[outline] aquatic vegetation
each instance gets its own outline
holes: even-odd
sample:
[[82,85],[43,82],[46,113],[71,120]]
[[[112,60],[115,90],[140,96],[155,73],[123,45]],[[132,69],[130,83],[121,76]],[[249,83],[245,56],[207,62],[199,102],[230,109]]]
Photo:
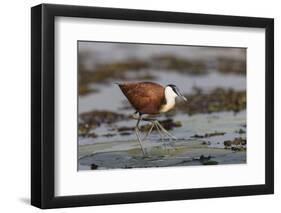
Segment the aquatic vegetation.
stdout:
[[81,85],[79,88],[79,95],[83,95],[87,94],[91,92],[91,88],[90,90],[89,85],[85,84],[86,85]]
[[87,123],[89,126],[94,127],[99,126],[103,123],[109,124],[112,123],[128,119],[128,116],[124,114],[104,110],[104,111],[95,110],[89,112],[81,113],[80,116],[79,116],[82,122],[83,123]]
[[169,55],[167,54],[165,55],[160,55],[153,57],[152,61],[153,67],[154,68],[158,68],[159,70],[164,69],[171,70],[184,74],[198,75],[207,74],[206,64],[204,61],[200,60],[192,60],[173,55]]
[[[181,127],[182,125],[183,124],[179,121],[175,121],[172,119],[167,119],[163,120],[160,120],[159,122],[165,129],[170,130],[174,128]],[[132,134],[135,128],[134,126],[130,127],[121,126],[123,127],[117,127],[117,131],[120,132],[120,135],[128,135]],[[152,125],[153,124],[147,123],[149,124],[140,125],[140,130],[145,132],[149,131]],[[152,131],[156,131],[157,129],[154,128]]]
[[242,146],[237,146],[235,147],[231,147],[231,150],[234,151],[246,151],[246,147]]
[[98,169],[98,165],[97,165],[93,163],[92,162],[91,167],[90,165],[91,170],[95,170]]
[[246,75],[246,60],[241,60],[230,58],[223,57],[219,57],[217,60],[217,64],[216,68],[220,73],[227,74],[229,73],[238,74]]
[[93,138],[97,138],[99,136],[93,132],[89,132],[91,133],[87,133],[83,136],[85,136]]
[[228,140],[224,141],[224,146],[227,147],[231,147],[232,143],[232,141],[231,140]]
[[[122,62],[103,64],[98,64],[93,73],[94,82],[103,83],[107,82],[112,79],[117,80],[125,80],[130,79],[128,75],[127,77],[128,72],[133,72],[138,71],[145,68],[148,68],[149,65],[144,61],[133,59]],[[146,74],[145,78],[148,79],[148,77]]]
[[105,134],[101,135],[101,136],[106,137],[112,137],[116,135],[115,133],[109,133]]
[[215,132],[211,133],[206,133],[202,135],[201,135],[196,134],[190,137],[194,138],[206,138],[216,136],[220,136],[225,134],[225,132]]
[[91,128],[88,124],[84,123],[79,123],[78,126],[78,132],[79,136],[84,137],[89,136],[89,132]]
[[225,149],[231,149],[233,151],[244,151],[246,150],[246,146],[247,142],[246,139],[244,139],[240,137],[239,138],[235,138],[232,140],[228,140],[224,141],[224,142]]
[[[79,115],[79,119],[80,121],[78,126],[79,130],[79,135],[82,136],[91,136],[91,135],[87,135],[91,129],[93,129],[101,125],[102,124],[110,124],[115,122],[125,120],[129,118],[126,115],[109,111],[101,111],[95,110],[97,111],[93,111],[82,113]],[[93,138],[94,135],[95,137],[97,136],[92,134],[91,132]]]
[[199,161],[202,165],[217,165],[218,163],[217,161],[213,160],[210,159],[213,158],[212,156],[208,155],[209,156],[200,155],[200,157],[195,157],[191,160],[195,161]]
[[96,66],[94,70],[89,70],[85,69],[81,64],[79,67],[79,95],[84,95],[88,93],[89,92],[91,92],[89,88],[89,84],[93,83],[102,84],[110,82],[108,81],[117,80],[137,80],[135,79],[144,80],[150,80],[154,79],[154,76],[146,72],[141,75],[136,75],[134,79],[131,75],[131,78],[128,74],[131,72],[135,72],[138,71],[142,69],[148,68],[148,66],[147,62],[135,59],[131,59],[126,61],[122,62],[109,63],[99,64]]
[[[107,111],[90,111],[92,112],[81,113],[79,117],[80,118],[79,129],[79,135],[83,137],[98,137],[98,135],[97,135],[91,131],[90,130],[95,128],[103,124],[112,124],[116,122],[126,120],[130,118],[131,117],[124,114]],[[162,126],[168,130],[170,130],[177,127],[181,127],[182,125],[180,121],[175,121],[172,119],[167,119],[159,121]],[[132,134],[135,128],[134,126],[130,127],[126,127],[122,126],[116,129],[119,134],[125,136],[123,135],[128,135]],[[151,124],[149,123],[140,126],[140,130],[143,131],[147,131],[151,128]],[[116,135],[115,133],[109,133],[100,136],[108,137],[112,137]]]
[[120,135],[123,136],[131,135],[133,133],[131,132],[120,132]]
[[[180,121],[173,121],[173,119],[165,119],[167,120],[162,120],[158,122],[167,130],[170,130],[176,127],[181,127],[182,125]],[[149,123],[149,124],[144,125],[140,126],[141,131],[149,131],[150,127],[151,129],[152,124]],[[155,127],[154,130],[155,131],[156,131]]]
[[117,131],[120,132],[133,131],[134,129],[134,127],[127,127],[121,126],[123,127],[119,127],[118,126]]
[[201,161],[202,165],[216,165],[219,163],[217,161],[211,160],[207,160],[205,161]]
[[156,76],[150,72],[152,71],[159,72],[165,70],[171,72],[176,72],[181,74],[196,75],[203,75],[207,74],[212,70],[216,70],[221,73],[226,74],[232,73],[233,74],[246,74],[246,62],[243,60],[221,57],[213,60],[213,65],[212,69],[208,69],[208,64],[210,64],[210,61],[201,59],[193,59],[185,58],[170,54],[165,54],[161,55],[155,55],[154,57],[147,59],[143,59],[129,58],[120,62],[104,63],[97,64],[94,68],[90,70],[85,68],[81,63],[79,66],[79,95],[84,95],[94,91],[88,85],[94,83],[103,84],[120,80],[124,81],[127,80],[155,80]]
[[185,95],[187,98],[188,102],[187,104],[183,103],[179,103],[177,107],[180,111],[185,112],[189,114],[202,113],[207,113],[223,111],[231,111],[238,112],[246,108],[246,91],[235,91],[231,89],[226,89],[218,88],[210,92],[205,93],[200,90],[199,89],[195,90],[194,94],[189,95]]
[[245,134],[246,132],[246,131],[242,129],[238,129],[240,130],[236,131],[236,133],[241,134]]

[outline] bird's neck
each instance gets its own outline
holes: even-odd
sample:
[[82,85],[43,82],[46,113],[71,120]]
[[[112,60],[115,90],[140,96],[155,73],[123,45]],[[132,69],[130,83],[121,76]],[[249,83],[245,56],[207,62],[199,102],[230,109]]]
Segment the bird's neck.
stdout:
[[166,103],[161,106],[160,111],[161,112],[166,112],[172,109],[175,105],[175,99],[176,97],[171,93],[169,92],[171,91],[165,91],[165,98],[166,102],[165,100]]

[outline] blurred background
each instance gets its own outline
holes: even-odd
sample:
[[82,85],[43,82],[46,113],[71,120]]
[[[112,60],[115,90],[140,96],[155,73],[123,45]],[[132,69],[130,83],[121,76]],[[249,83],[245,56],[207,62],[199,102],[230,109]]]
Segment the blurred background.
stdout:
[[[78,57],[79,101],[78,106],[79,110],[78,121],[79,170],[118,168],[127,168],[184,165],[208,165],[242,163],[246,163],[246,48],[163,45],[95,42],[79,41],[78,46]],[[152,81],[164,85],[175,83],[188,99],[188,103],[177,102],[175,109],[163,115],[159,119],[163,126],[180,139],[176,142],[166,141],[161,141],[159,135],[155,131],[145,143],[151,158],[143,158],[134,133],[135,120],[130,119],[130,115],[135,112],[115,82],[125,82],[127,81]],[[149,124],[144,122],[141,126],[143,133],[149,129]]]

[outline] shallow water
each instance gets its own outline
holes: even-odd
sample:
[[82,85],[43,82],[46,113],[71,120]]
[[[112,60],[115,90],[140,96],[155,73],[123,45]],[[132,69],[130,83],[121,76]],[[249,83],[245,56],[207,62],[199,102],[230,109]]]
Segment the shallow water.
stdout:
[[[184,114],[177,114],[172,118],[176,121],[181,121],[182,127],[175,128],[169,132],[175,135],[179,138],[189,139],[191,137],[195,135],[202,135],[206,133],[220,132],[224,132],[226,135],[218,136],[214,136],[204,139],[207,141],[213,141],[217,143],[211,145],[217,147],[221,144],[220,148],[225,147],[220,142],[238,137],[240,136],[245,137],[246,133],[240,134],[236,132],[241,129],[245,131],[247,130],[244,126],[246,122],[246,111],[242,111],[238,113],[228,112],[222,112],[207,114],[196,114],[191,116]],[[91,144],[100,143],[110,143],[113,141],[124,140],[126,141],[135,140],[136,138],[135,134],[125,135],[119,135],[118,128],[121,127],[134,127],[137,121],[133,119],[114,123],[109,125],[104,124],[94,130],[98,136],[97,138],[83,137],[79,137],[79,145]],[[150,136],[153,141],[156,137],[156,140],[160,138],[157,133],[158,132],[153,131]],[[110,133],[115,136],[108,137],[104,135]],[[140,125],[148,123],[143,121],[142,121]]]
[[[229,150],[220,149],[216,148],[207,148],[202,145],[198,144],[196,145],[194,141],[190,141],[186,140],[179,144],[171,146],[167,145],[165,147],[160,145],[152,148],[150,147],[146,149],[148,153],[144,156],[136,148],[132,148],[130,151],[118,150],[97,153],[84,156],[79,159],[79,170],[83,170],[96,169],[112,169],[123,168],[125,169],[132,168],[165,167],[170,166],[183,166],[206,165],[229,164],[240,164],[246,162],[246,152],[233,152]],[[207,160],[200,160],[203,155]]]
[[[246,133],[240,134],[236,131],[240,129],[246,130],[244,126],[246,122],[246,111],[241,112],[236,114],[232,112],[224,112],[208,114],[201,114],[190,116],[180,114],[174,117],[174,120],[181,120],[183,127],[175,128],[170,132],[178,138],[178,140],[164,140],[163,142],[157,132],[153,132],[146,141],[142,141],[146,151],[146,156],[142,156],[142,152],[134,134],[126,136],[120,136],[113,126],[123,126],[124,122],[120,122],[109,126],[104,125],[95,131],[101,135],[111,129],[111,133],[116,134],[112,137],[100,136],[96,138],[79,138],[79,169],[89,169],[92,164],[97,165],[97,169],[120,168],[160,167],[169,165],[173,166],[194,165],[202,165],[201,161],[197,160],[201,155],[205,156],[211,156],[211,160],[221,164],[234,164],[246,162],[246,151],[236,152],[224,149],[224,141],[239,137],[246,138]],[[203,138],[193,138],[194,135],[201,135],[215,132],[223,132],[226,134],[219,136],[215,136]],[[126,122],[127,126],[134,126],[135,120]]]
[[[245,110],[238,113],[228,112],[220,112],[208,114],[197,114],[190,116],[186,114],[180,113],[173,115],[172,120],[181,122],[182,126],[169,131],[179,139],[175,141],[167,140],[162,141],[159,135],[154,131],[143,144],[147,154],[143,156],[134,132],[130,132],[126,135],[121,135],[117,128],[124,127],[134,127],[136,120],[129,120],[117,122],[109,125],[104,124],[92,130],[97,136],[96,138],[88,137],[79,137],[78,143],[79,147],[78,154],[79,158],[78,162],[79,170],[125,168],[157,167],[170,166],[204,165],[227,164],[235,164],[246,163],[246,151],[239,151],[235,152],[229,149],[225,149],[224,141],[240,137],[246,139],[246,112]],[[228,49],[222,48],[188,47],[182,47],[174,48],[170,46],[154,46],[144,47],[140,45],[131,45],[127,46],[115,44],[91,43],[84,42],[79,48],[79,53],[87,53],[85,58],[81,61],[88,69],[93,69],[97,63],[111,63],[126,60],[129,58],[146,59],[158,54],[172,54],[178,56],[186,57],[190,59],[203,59],[210,61],[220,56],[238,59],[244,59],[244,52],[237,48]],[[208,74],[202,75],[193,75],[181,74],[172,70],[165,70],[157,71],[146,69],[130,73],[137,76],[142,73],[149,73],[156,77],[154,81],[164,85],[171,84],[176,84],[184,94],[192,94],[194,86],[208,92],[216,88],[231,89],[238,91],[246,90],[246,75],[224,74],[218,72],[207,66]],[[95,110],[106,110],[129,115],[134,112],[133,108],[128,109],[124,109],[124,104],[127,100],[117,86],[113,82],[110,84],[92,84],[89,86],[99,92],[93,92],[79,97],[79,102],[78,109],[79,113]],[[202,134],[220,132],[224,133],[223,135],[201,138],[193,137]],[[166,119],[165,115],[159,119]],[[239,130],[245,133],[239,134]]]

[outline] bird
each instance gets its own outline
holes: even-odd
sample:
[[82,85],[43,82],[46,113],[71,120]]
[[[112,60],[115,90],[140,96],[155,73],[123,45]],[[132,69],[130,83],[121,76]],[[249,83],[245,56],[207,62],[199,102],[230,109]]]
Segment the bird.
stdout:
[[[187,100],[180,91],[177,86],[173,84],[169,84],[165,86],[159,84],[154,82],[127,82],[123,83],[116,83],[130,103],[132,107],[136,110],[133,116],[134,119],[137,119],[135,130],[138,141],[142,150],[143,155],[145,155],[145,151],[142,145],[142,141],[150,134],[154,127],[155,127],[162,139],[162,134],[171,137],[169,138],[177,139],[173,135],[168,132],[160,123],[157,119],[150,118],[144,116],[157,115],[162,113],[166,113],[175,107],[175,101],[177,97],[179,97],[186,102]],[[142,120],[151,122],[152,124],[150,128],[145,137],[141,140],[140,133],[139,124]]]

